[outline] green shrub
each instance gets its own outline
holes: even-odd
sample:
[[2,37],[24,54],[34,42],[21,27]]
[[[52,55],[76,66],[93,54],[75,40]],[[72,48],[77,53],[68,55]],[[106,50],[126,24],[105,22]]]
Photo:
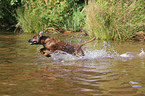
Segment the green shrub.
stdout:
[[[49,9],[46,2],[43,0],[38,0],[34,1],[30,0],[30,1],[25,2],[24,7],[19,8],[17,11],[17,16],[18,22],[17,26],[20,26],[23,30],[25,32],[38,32],[47,26],[47,27],[52,23],[48,23],[50,22],[49,17],[49,13],[51,13],[52,15],[50,16],[53,16],[53,14],[52,12],[54,11],[49,10]],[[56,17],[58,16],[54,16],[54,20],[55,18]]]
[[86,7],[85,6],[86,14],[86,23],[85,28],[90,36],[95,36],[99,39],[103,39],[120,40],[126,40],[131,39],[133,33],[137,31],[141,28],[145,26],[145,17],[143,4],[143,0],[137,0],[129,1],[131,0],[126,1],[122,0],[117,1],[115,0],[110,1],[106,0],[99,0],[95,1],[90,1]]
[[76,31],[81,31],[82,29],[83,26],[84,28],[85,23],[84,19],[86,15],[84,10],[80,10],[80,8],[77,8],[77,9],[73,11],[73,13],[70,17],[65,20],[64,27],[65,30]]
[[16,2],[11,2],[14,0],[0,0],[0,22],[1,20],[0,25],[0,30],[13,31],[15,28],[16,23],[17,25],[17,21],[15,17],[16,15],[16,9],[22,5],[20,0],[19,0]]
[[[69,29],[76,30],[78,26],[79,27],[82,26],[81,20],[82,22],[82,16],[76,17],[77,14],[77,16],[82,13],[78,10],[79,6],[79,5],[75,2],[79,0],[34,0],[36,1],[31,0],[27,0],[27,2],[25,2],[24,7],[19,8],[17,11],[17,16],[18,22],[17,26],[20,26],[23,30],[25,32],[38,32],[42,30],[42,29],[46,29],[53,28],[60,31],[68,30]],[[80,11],[82,9],[81,7]],[[80,18],[79,19],[79,20],[76,19]]]

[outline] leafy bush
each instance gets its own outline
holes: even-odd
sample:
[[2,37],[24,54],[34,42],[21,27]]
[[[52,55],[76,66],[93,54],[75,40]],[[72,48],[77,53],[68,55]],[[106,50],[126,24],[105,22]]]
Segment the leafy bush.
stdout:
[[[80,10],[83,8],[81,8],[78,10],[79,7],[77,3],[75,2],[79,0],[75,0],[42,0],[38,0],[32,1],[34,0],[27,0],[29,1],[25,2],[24,7],[19,8],[17,11],[17,16],[18,22],[17,26],[21,26],[24,32],[38,32],[42,30],[43,28],[46,29],[53,29],[53,27],[55,32],[57,30],[62,31],[70,29],[74,30],[78,29],[76,28],[83,25],[82,24],[81,22],[83,17],[81,16],[80,16],[77,18],[76,19],[76,15],[81,14]],[[77,20],[75,20],[78,19],[79,17],[79,21]]]
[[143,4],[143,0],[137,0],[129,1],[131,0],[126,1],[122,0],[117,1],[115,0],[110,1],[106,0],[100,0],[94,1],[94,0],[89,2],[85,9],[86,11],[86,23],[85,28],[90,36],[95,36],[100,39],[104,39],[119,40],[124,40],[131,39],[133,33],[137,31],[141,28],[145,26],[145,17]]
[[1,20],[0,25],[0,29],[3,30],[3,29],[9,31],[7,30],[11,31],[14,30],[15,26],[17,22],[16,17],[15,19],[16,13],[16,7],[17,9],[20,5],[21,7],[21,2],[18,0],[17,2],[13,2],[12,4],[12,0],[0,0],[0,22]]
[[65,30],[77,31],[81,31],[82,29],[83,26],[84,28],[85,23],[84,19],[86,15],[84,10],[80,10],[80,8],[77,8],[77,10],[73,10],[73,14],[68,18],[65,20],[64,27]]

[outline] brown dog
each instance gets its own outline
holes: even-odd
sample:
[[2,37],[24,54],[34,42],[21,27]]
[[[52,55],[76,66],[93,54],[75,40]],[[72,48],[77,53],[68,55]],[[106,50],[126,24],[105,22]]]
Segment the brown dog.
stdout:
[[[28,41],[31,45],[36,44],[42,44],[44,48],[42,48],[40,49],[40,53],[43,54],[48,57],[52,57],[50,55],[50,53],[57,51],[55,50],[60,50],[68,53],[71,54],[78,56],[84,56],[84,53],[82,49],[81,50],[81,46],[85,44],[94,40],[95,38],[95,37],[90,40],[78,45],[76,44],[65,42],[58,39],[52,38],[54,37],[45,36],[41,35],[43,34],[43,31],[42,31],[37,34],[33,36],[33,38],[28,40]],[[45,53],[44,51],[46,50],[50,50],[49,51]]]

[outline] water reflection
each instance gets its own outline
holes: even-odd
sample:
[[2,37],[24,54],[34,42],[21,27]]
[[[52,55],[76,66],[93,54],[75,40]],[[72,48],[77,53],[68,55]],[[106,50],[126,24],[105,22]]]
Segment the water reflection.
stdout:
[[[145,61],[143,52],[145,51],[145,47],[144,43],[128,42],[124,42],[120,43],[116,42],[96,41],[83,46],[84,51],[85,49],[86,57],[81,58],[75,57],[68,54],[60,54],[56,53],[52,54],[52,58],[48,58],[44,56],[39,53],[40,46],[30,46],[27,42],[28,39],[34,35],[23,34],[19,35],[9,34],[1,34],[0,43],[1,43],[0,48],[0,95],[3,96],[63,96],[96,96],[94,95],[101,96],[116,96],[120,95],[133,96],[133,95],[137,96],[141,95],[141,96],[145,95],[145,85],[144,81],[145,79],[144,75],[145,69]],[[62,36],[56,35],[54,36],[62,40],[69,40],[73,42],[78,42],[74,38],[68,39],[70,36]],[[125,54],[127,52],[131,52],[134,57],[120,57],[121,54]],[[138,56],[133,54],[139,54],[143,54],[142,56]],[[88,39],[90,38],[84,37],[79,37],[82,38]],[[142,47],[144,49],[141,51]]]

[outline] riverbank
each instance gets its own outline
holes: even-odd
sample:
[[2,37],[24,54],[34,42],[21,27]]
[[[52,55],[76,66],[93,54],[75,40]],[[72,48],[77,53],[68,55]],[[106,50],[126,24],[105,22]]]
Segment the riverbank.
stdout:
[[[72,0],[68,1],[64,0],[50,1],[45,0],[44,2],[41,0],[36,0],[34,1],[28,0],[20,2],[21,1],[13,0],[11,2],[7,2],[7,0],[1,3],[3,4],[2,8],[4,9],[1,11],[5,13],[1,16],[1,14],[0,13],[0,17],[2,28],[6,28],[6,30],[13,29],[15,33],[23,32],[28,33],[37,33],[44,29],[45,29],[46,32],[50,32],[55,34],[58,33],[68,33],[84,31],[86,32],[84,33],[89,35],[89,37],[94,37],[94,35],[97,39],[114,40],[120,40],[124,41],[131,40],[134,38],[139,38],[139,40],[142,38],[136,36],[136,32],[144,31],[145,30],[140,30],[145,28],[145,23],[144,5],[145,7],[143,0],[132,1],[128,0],[114,1],[103,0],[105,1],[100,0],[94,1],[94,0],[74,1]],[[13,12],[9,16],[8,13],[14,8]],[[10,6],[12,9],[3,10],[8,7],[6,6]],[[14,21],[18,21],[14,23],[13,24]]]

